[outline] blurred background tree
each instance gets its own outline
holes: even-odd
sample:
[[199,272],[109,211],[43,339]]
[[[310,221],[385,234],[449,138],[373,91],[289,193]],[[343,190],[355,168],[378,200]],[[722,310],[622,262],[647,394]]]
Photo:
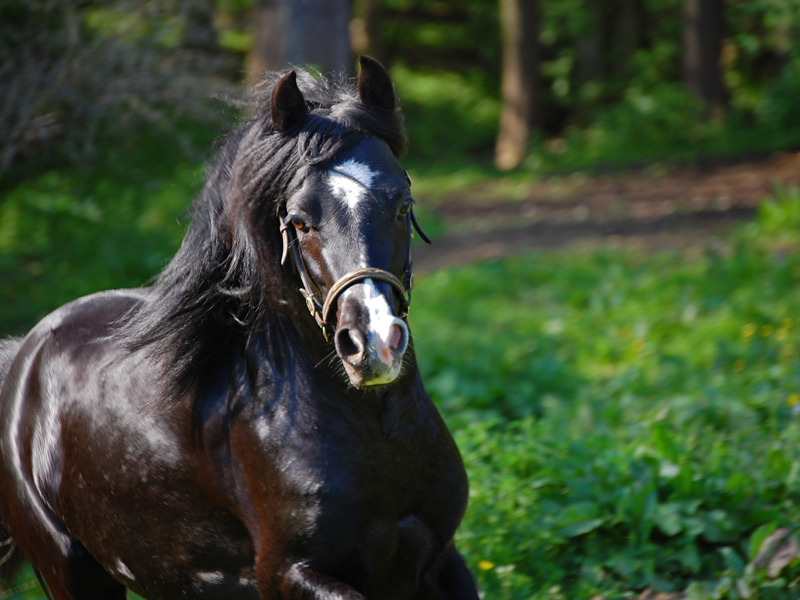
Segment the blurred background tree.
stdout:
[[539,34],[540,11],[537,0],[500,0],[500,11],[502,50],[502,95],[503,105],[495,155],[495,162],[500,169],[511,169],[517,167],[526,156],[529,130],[540,125],[542,117]]
[[722,42],[724,30],[724,7],[723,0],[684,0],[682,54],[683,82],[690,93],[705,104],[709,112],[718,119],[722,118],[722,111],[727,99],[722,70]]
[[0,10],[0,173],[28,161],[86,161],[99,148],[98,135],[123,136],[138,127],[150,127],[185,140],[178,125],[184,117],[219,124],[219,112],[208,103],[211,96],[236,94],[232,76],[236,63],[217,43],[217,33],[213,25],[214,7],[212,0],[167,0],[90,2],[67,0],[2,0]]
[[256,83],[265,70],[280,70],[288,64],[311,65],[323,73],[342,72],[353,75],[354,61],[349,34],[352,0],[254,0],[253,21],[255,33],[248,63],[250,85]]

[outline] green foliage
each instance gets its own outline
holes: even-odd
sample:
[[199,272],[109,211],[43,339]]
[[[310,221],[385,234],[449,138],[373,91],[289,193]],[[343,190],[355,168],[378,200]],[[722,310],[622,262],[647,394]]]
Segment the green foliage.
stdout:
[[493,83],[497,83],[497,68],[500,58],[500,37],[497,4],[496,0],[449,0],[445,2],[437,0],[357,0],[355,7],[355,14],[362,17],[371,12],[373,43],[388,63],[400,62],[416,66],[436,66],[462,72],[477,68],[493,74]]
[[185,32],[185,23],[180,17],[159,15],[157,19],[137,10],[132,10],[119,7],[97,7],[87,11],[85,18],[85,27],[103,36],[114,37],[129,44],[140,43],[148,38],[153,42],[166,48],[174,47],[179,43]]
[[800,128],[800,91],[800,59],[791,63],[783,70],[781,74],[771,85],[764,101],[758,109],[759,119],[775,130],[787,128],[796,130]]
[[500,102],[485,92],[482,76],[476,71],[464,76],[454,73],[414,71],[397,64],[392,70],[392,76],[403,104],[410,144],[408,157],[412,164],[425,164],[427,169],[434,168],[444,162],[462,161],[482,155],[486,156],[493,146],[498,124],[500,108]]
[[246,53],[252,48],[253,42],[253,37],[251,33],[247,32],[239,31],[235,29],[225,29],[219,32],[218,41],[221,47],[233,52]]
[[534,255],[433,274],[418,283],[412,320],[413,330],[426,332],[415,340],[426,384],[454,431],[472,479],[470,506],[458,540],[489,596],[512,598],[586,598],[598,592],[613,598],[649,586],[662,590],[683,590],[692,583],[693,598],[738,598],[736,584],[760,590],[758,598],[796,598],[797,568],[791,565],[777,580],[745,566],[771,527],[800,524],[800,383],[798,355],[800,340],[800,261],[797,255],[771,250],[777,230],[796,240],[798,199],[794,192],[764,206],[756,224],[732,238],[730,252],[707,251],[701,258],[669,253],[650,255],[624,251],[597,251]]
[[[757,119],[753,120],[733,109],[724,122],[711,122],[706,119],[703,106],[677,84],[659,84],[648,92],[636,87],[629,88],[619,102],[597,112],[589,126],[568,128],[561,137],[534,142],[523,168],[535,172],[562,171],[575,169],[590,170],[609,166],[622,167],[660,160],[692,161],[704,158],[739,155],[750,153],[766,153],[800,144],[800,124],[793,109],[800,97],[794,97],[798,89],[789,84],[784,85],[782,76],[759,106]],[[790,79],[788,71],[784,78]]]
[[780,243],[797,243],[800,239],[800,190],[796,187],[790,187],[785,190],[780,190],[778,197],[765,200],[760,204],[759,209],[758,221],[748,226],[745,231],[752,243],[757,244],[766,240],[769,245]]
[[[0,198],[0,307],[0,330],[4,334],[22,334],[47,313],[72,299],[99,290],[143,285],[158,272],[178,247],[184,231],[179,219],[186,213],[192,195],[202,181],[202,168],[183,161],[181,149],[174,143],[143,134],[120,147],[121,155],[110,151],[96,167],[52,170],[11,187]],[[194,137],[206,145],[209,141],[210,131],[196,131]]]
[[[539,254],[437,273],[419,280],[411,318],[425,383],[454,431],[471,477],[470,507],[457,540],[489,598],[631,598],[633,589],[686,590],[690,599],[797,598],[800,566],[795,558],[773,578],[755,560],[766,539],[780,527],[797,528],[800,518],[800,191],[788,188],[762,204],[757,221],[699,256],[609,250]],[[736,0],[728,3],[723,65],[732,105],[724,122],[709,123],[703,108],[679,84],[681,1],[647,0],[640,8],[647,17],[627,33],[615,29],[623,2],[602,2],[599,16],[579,0],[542,0],[542,30],[550,141],[534,140],[528,172],[769,150],[800,143],[800,5],[794,0]],[[202,181],[200,166],[185,161],[175,140],[164,142],[176,96],[164,95],[152,135],[117,135],[117,151],[103,153],[93,166],[52,169],[29,178],[6,176],[0,195],[0,333],[21,334],[52,309],[75,298],[102,289],[142,285],[155,275],[179,245],[190,197]],[[495,0],[382,0],[381,38],[407,116],[411,168],[425,176],[414,186],[430,194],[445,188],[467,190],[486,179],[498,121],[499,41]],[[175,48],[185,33],[185,22],[90,3],[81,7],[83,35],[127,44]],[[16,60],[31,19],[43,34],[62,31],[60,19],[10,1],[0,7],[7,34],[0,57]],[[245,19],[252,0],[217,0],[218,41],[225,49],[244,54],[253,42]],[[29,568],[16,581],[23,598],[42,598]],[[592,72],[588,39],[600,28],[600,65]],[[444,229],[431,215],[420,215],[430,234]],[[70,121],[51,108],[41,110],[60,126]],[[194,132],[201,147],[212,135]],[[420,21],[417,10],[437,18]]]
[[648,93],[637,87],[629,88],[620,102],[598,112],[591,125],[585,128],[573,128],[567,131],[563,139],[543,144],[528,160],[529,167],[537,168],[565,168],[615,162],[619,164],[628,164],[650,158],[679,157],[701,153],[705,141],[716,131],[705,122],[702,105],[676,84],[660,84]]

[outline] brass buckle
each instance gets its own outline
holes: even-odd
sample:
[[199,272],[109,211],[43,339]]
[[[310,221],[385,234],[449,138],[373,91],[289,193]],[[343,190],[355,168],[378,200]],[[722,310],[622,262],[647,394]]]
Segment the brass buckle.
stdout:
[[[316,308],[312,297],[309,295],[304,294],[306,297],[306,305],[312,317],[316,317]],[[301,290],[302,293],[305,290]]]

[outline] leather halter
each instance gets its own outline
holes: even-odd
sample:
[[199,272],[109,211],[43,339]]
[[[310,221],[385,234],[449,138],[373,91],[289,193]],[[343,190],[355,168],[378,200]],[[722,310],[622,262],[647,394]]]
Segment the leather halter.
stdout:
[[300,251],[295,227],[291,225],[290,217],[285,214],[284,209],[280,209],[278,216],[283,243],[281,265],[285,264],[291,247],[291,256],[293,264],[299,275],[303,286],[299,291],[304,297],[307,309],[320,327],[326,341],[330,341],[329,337],[331,325],[327,322],[332,309],[341,294],[350,287],[367,279],[371,279],[387,283],[398,292],[401,300],[399,317],[404,320],[407,318],[413,287],[413,277],[411,255],[411,241],[415,229],[424,241],[430,245],[431,240],[420,227],[411,207],[407,215],[409,229],[408,254],[402,281],[389,271],[372,267],[361,268],[347,273],[333,284],[323,302],[319,301],[314,290],[314,284],[306,268]]

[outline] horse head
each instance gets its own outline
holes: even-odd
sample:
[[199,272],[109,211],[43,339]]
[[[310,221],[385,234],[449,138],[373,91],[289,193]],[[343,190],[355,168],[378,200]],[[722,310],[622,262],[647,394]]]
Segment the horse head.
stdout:
[[[352,141],[305,174],[302,184],[295,186],[278,211],[278,225],[283,233],[285,262],[290,259],[298,273],[309,312],[318,322],[326,339],[331,337],[337,354],[352,385],[360,388],[389,384],[399,376],[409,341],[409,331],[405,322],[411,290],[410,242],[414,225],[410,180],[387,143],[376,136],[353,136]],[[289,135],[302,128],[307,115],[306,100],[298,87],[295,72],[290,72],[279,81],[272,94],[271,113],[274,130]],[[397,102],[391,80],[383,67],[372,59],[362,57],[358,89],[360,102],[375,113],[395,114]]]

